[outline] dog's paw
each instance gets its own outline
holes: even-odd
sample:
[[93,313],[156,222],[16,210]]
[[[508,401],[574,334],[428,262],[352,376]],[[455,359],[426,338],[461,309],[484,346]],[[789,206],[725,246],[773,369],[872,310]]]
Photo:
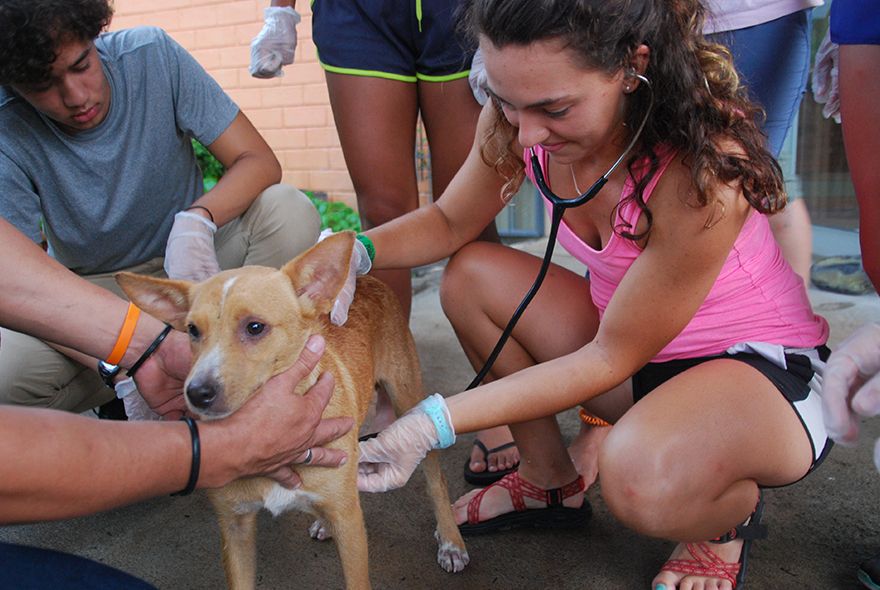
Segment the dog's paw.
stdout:
[[310,537],[316,540],[323,541],[332,538],[332,532],[330,524],[321,519],[316,519],[309,528]]
[[437,560],[439,564],[446,572],[455,573],[462,571],[469,562],[469,556],[465,547],[461,547],[451,542],[442,540],[435,534],[439,544],[437,556]]

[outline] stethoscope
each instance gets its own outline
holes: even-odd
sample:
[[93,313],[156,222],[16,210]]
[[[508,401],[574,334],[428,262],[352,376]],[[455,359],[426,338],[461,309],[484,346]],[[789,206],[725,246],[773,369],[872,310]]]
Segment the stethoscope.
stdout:
[[533,148],[529,148],[531,165],[536,186],[541,195],[551,203],[552,207],[550,231],[546,250],[537,276],[532,286],[516,309],[483,367],[465,390],[470,390],[480,385],[498,357],[516,324],[540,288],[550,264],[560,223],[566,209],[582,205],[593,199],[605,185],[614,171],[623,161],[639,139],[651,113],[654,102],[654,95],[651,83],[645,76],[637,73],[629,74],[642,82],[650,91],[649,103],[642,121],[626,148],[606,172],[592,184],[586,192],[570,199],[564,199],[555,194],[547,184],[541,168],[540,162]]

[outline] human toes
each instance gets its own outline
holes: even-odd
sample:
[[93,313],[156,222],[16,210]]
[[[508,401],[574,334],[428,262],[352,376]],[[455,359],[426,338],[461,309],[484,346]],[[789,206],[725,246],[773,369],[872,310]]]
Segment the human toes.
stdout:
[[475,489],[458,498],[452,505],[455,521],[457,525],[460,525],[466,523],[468,519],[468,504],[475,495],[481,491],[480,489]]

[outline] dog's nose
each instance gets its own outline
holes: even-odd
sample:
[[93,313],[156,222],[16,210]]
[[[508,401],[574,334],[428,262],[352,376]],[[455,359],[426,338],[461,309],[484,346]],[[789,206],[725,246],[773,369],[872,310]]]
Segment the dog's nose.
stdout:
[[217,396],[217,390],[212,382],[205,381],[194,382],[196,383],[191,382],[186,389],[186,395],[192,405],[201,409],[205,409],[211,406]]

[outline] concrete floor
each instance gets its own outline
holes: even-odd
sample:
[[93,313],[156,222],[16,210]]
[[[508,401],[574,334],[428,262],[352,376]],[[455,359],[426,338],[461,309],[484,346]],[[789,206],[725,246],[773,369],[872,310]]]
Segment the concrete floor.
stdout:
[[[371,578],[376,589],[533,589],[621,589],[646,588],[672,548],[672,543],[642,537],[622,527],[606,510],[596,485],[589,492],[595,515],[586,528],[571,532],[518,531],[468,540],[471,564],[462,574],[446,574],[436,564],[433,519],[427,505],[422,478],[416,476],[405,489],[379,495],[361,495],[371,541]],[[747,584],[752,589],[856,589],[855,567],[860,560],[880,551],[880,513],[875,509],[880,495],[880,476],[873,470],[870,440],[880,436],[880,419],[865,424],[863,443],[858,449],[836,448],[822,467],[800,484],[766,493],[770,539],[754,545]],[[141,577],[164,590],[213,589],[224,587],[217,526],[206,497],[199,493],[185,498],[164,497],[94,516],[63,522],[0,528],[0,540],[54,548],[98,560]],[[273,520],[268,514],[261,515],[257,588],[344,588],[334,544],[311,541],[307,533],[310,517],[295,512]],[[418,280],[411,321],[422,359],[426,390],[453,393],[465,387],[473,375],[439,306],[437,292],[439,268],[424,270]],[[810,293],[815,309],[832,323],[831,348],[860,324],[880,320],[880,300],[875,296],[844,296],[814,290]],[[466,434],[443,457],[452,498],[469,489],[460,475],[473,438]],[[572,436],[579,428],[575,413],[571,410],[559,418],[566,436]],[[545,241],[522,244],[525,249],[542,253]],[[558,253],[555,259],[566,266],[577,268],[568,256]]]

